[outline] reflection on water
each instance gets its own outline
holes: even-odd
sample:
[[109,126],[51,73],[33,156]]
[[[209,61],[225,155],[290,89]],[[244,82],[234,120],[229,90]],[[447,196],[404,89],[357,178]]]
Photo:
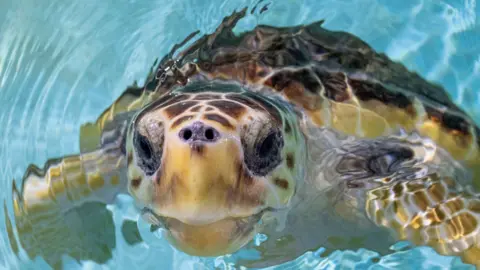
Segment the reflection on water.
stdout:
[[[435,108],[426,106],[427,115],[434,115],[432,122],[422,126],[421,135],[438,136],[436,141],[451,153],[445,153],[432,142],[406,137],[395,143],[391,141],[358,141],[312,130],[308,141],[311,161],[304,166],[313,178],[298,190],[296,204],[286,220],[274,215],[273,219],[287,227],[282,231],[268,230],[270,225],[265,223],[266,238],[253,242],[236,254],[211,259],[192,257],[173,249],[158,230],[153,232],[150,225],[141,220],[136,224],[139,212],[134,208],[131,197],[122,196],[106,209],[102,204],[90,203],[69,212],[68,198],[60,198],[60,208],[33,208],[41,204],[13,205],[17,191],[0,193],[7,204],[3,212],[14,218],[3,223],[1,262],[9,269],[25,264],[48,267],[45,263],[56,264],[64,255],[67,267],[79,267],[70,257],[83,261],[83,267],[93,266],[95,262],[114,268],[145,268],[161,265],[167,268],[225,267],[237,261],[255,261],[259,256],[276,263],[284,261],[287,255],[293,260],[280,267],[330,268],[336,265],[366,267],[374,264],[378,267],[408,267],[461,266],[459,258],[439,256],[430,248],[406,249],[382,257],[368,247],[383,254],[395,240],[378,227],[392,228],[399,237],[421,244],[427,244],[444,254],[461,253],[468,262],[477,256],[476,247],[478,200],[470,188],[471,170],[456,166],[452,158],[465,157],[474,167],[479,158],[475,156],[476,142],[468,141],[475,132],[457,119],[448,120],[431,113]],[[81,124],[93,121],[136,79],[141,86],[153,59],[165,54],[191,32],[212,33],[225,15],[246,5],[253,7],[256,3],[234,1],[208,4],[200,1],[151,1],[140,3],[133,1],[102,2],[94,4],[59,2],[45,3],[40,13],[34,1],[0,2],[1,33],[0,48],[0,85],[3,102],[12,104],[1,109],[3,138],[0,155],[4,165],[2,172],[3,186],[12,187],[11,179],[16,178],[16,187],[21,191],[21,178],[29,162],[40,165],[50,158],[84,151],[82,143],[78,144]],[[376,49],[384,52],[432,80],[442,83],[472,116],[478,115],[479,98],[473,89],[478,89],[478,52],[471,33],[477,32],[475,1],[442,2],[412,1],[401,4],[361,0],[297,4],[287,1],[261,4],[235,27],[236,31],[253,29],[256,24],[291,26],[326,19],[325,28],[335,30],[340,29],[359,35]],[[339,106],[339,111],[345,114],[336,129],[359,136],[357,121],[349,122],[348,111],[366,118],[375,116],[361,113],[353,106]],[[49,178],[73,176],[79,161],[72,157],[66,164],[70,166],[66,174],[50,171]],[[359,127],[365,132],[382,129],[377,120]],[[102,152],[81,157],[95,165],[106,153]],[[106,171],[116,165],[114,155],[112,161],[100,163]],[[434,129],[439,120],[453,133]],[[82,181],[97,181],[87,175],[75,183],[82,187]],[[399,117],[384,111],[381,115],[393,121]],[[115,174],[104,179],[116,187]],[[30,176],[34,178],[43,175],[30,167]],[[287,238],[276,242],[287,231],[297,242]],[[326,119],[324,115],[311,114],[312,119]],[[461,141],[451,139],[449,134],[460,135]],[[98,195],[100,202],[106,197],[101,189]],[[65,185],[51,189],[59,194]],[[316,51],[322,61],[326,51]],[[400,100],[382,97],[394,104]],[[85,196],[79,188],[74,195]],[[296,247],[314,249],[309,253]],[[41,184],[31,190],[42,191]],[[20,244],[8,239],[20,238]],[[403,80],[403,87],[413,81]],[[172,83],[166,77],[161,83]],[[360,209],[366,204],[366,215]],[[359,251],[338,251],[346,248]],[[54,196],[47,192],[44,199]],[[365,12],[357,12],[360,6]]]

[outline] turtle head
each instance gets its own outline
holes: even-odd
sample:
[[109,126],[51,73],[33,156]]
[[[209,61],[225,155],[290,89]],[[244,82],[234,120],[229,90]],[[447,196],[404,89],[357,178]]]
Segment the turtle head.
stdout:
[[192,84],[176,90],[145,107],[135,118],[129,130],[127,143],[129,191],[136,201],[142,205],[152,223],[162,223],[170,242],[183,251],[192,255],[213,256],[234,252],[250,240],[255,232],[256,225],[266,211],[275,211],[287,207],[295,191],[298,180],[302,179],[303,163],[305,159],[304,143],[299,128],[297,116],[286,102],[244,90],[240,86],[210,82]]

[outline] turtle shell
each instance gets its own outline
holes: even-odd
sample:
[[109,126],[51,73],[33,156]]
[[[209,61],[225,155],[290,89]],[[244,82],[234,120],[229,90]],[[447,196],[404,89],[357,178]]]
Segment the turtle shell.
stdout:
[[[435,141],[439,145],[451,153],[454,158],[467,164],[480,176],[479,129],[469,115],[457,106],[442,87],[427,81],[401,64],[390,60],[386,55],[376,52],[366,43],[350,33],[330,31],[322,27],[323,20],[307,25],[285,28],[260,25],[247,32],[235,34],[233,30],[239,20],[246,15],[247,8],[224,19],[215,32],[201,37],[182,50],[178,51],[199,32],[194,32],[181,43],[174,46],[171,52],[165,56],[147,78],[144,88],[132,86],[118,100],[99,117],[97,123],[85,126],[82,130],[84,137],[98,137],[104,125],[117,114],[138,109],[157,97],[170,91],[174,88],[198,80],[221,80],[239,83],[252,91],[279,95],[296,106],[316,126],[329,127],[349,135],[370,138],[393,134],[402,130],[406,132],[416,132]],[[88,149],[94,146],[84,146]]]
[[416,132],[433,140],[452,154],[457,160],[466,162],[468,166],[475,169],[480,164],[479,139],[480,130],[469,116],[453,102],[445,90],[440,86],[427,81],[401,64],[390,60],[386,55],[375,52],[370,46],[357,37],[349,33],[329,31],[321,26],[323,21],[302,26],[283,28],[260,25],[254,29],[237,35],[232,31],[236,24],[246,13],[246,9],[228,16],[214,33],[202,37],[177,54],[176,50],[190,40],[196,33],[191,34],[183,43],[176,45],[170,53],[158,65],[156,73],[145,87],[146,91],[164,93],[178,85],[183,85],[196,80],[223,80],[241,83],[252,91],[264,91],[277,94],[297,106],[312,123],[321,127],[330,127],[349,135],[364,137],[374,137],[392,134],[401,130],[408,132]]

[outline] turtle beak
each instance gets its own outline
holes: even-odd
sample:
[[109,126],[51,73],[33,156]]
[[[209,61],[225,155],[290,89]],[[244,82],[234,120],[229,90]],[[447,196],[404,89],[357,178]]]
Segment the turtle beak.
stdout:
[[218,256],[235,252],[242,247],[252,239],[255,232],[255,227],[261,215],[255,215],[248,218],[230,218],[224,219],[205,225],[192,225],[184,223],[176,219],[168,218],[164,219],[164,223],[167,229],[165,235],[169,242],[177,248],[188,254],[196,256]]
[[204,225],[190,225],[173,218],[165,218],[157,216],[152,210],[145,208],[142,211],[142,218],[156,227],[165,229],[164,234],[168,241],[177,248],[188,254],[196,256],[217,256],[234,252],[239,249],[251,240],[255,231],[255,226],[261,218],[262,213],[246,218],[230,218]]

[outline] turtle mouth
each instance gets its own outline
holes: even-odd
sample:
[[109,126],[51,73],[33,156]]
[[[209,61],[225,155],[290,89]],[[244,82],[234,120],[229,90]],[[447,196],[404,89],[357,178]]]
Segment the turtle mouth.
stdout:
[[266,208],[262,210],[255,214],[249,216],[243,217],[227,217],[219,220],[204,224],[194,224],[186,223],[178,219],[171,217],[167,217],[158,215],[151,209],[147,207],[144,207],[141,212],[142,218],[149,223],[157,228],[162,228],[167,230],[172,226],[168,224],[170,224],[173,222],[182,224],[188,226],[195,227],[199,227],[210,226],[217,223],[228,220],[235,222],[237,228],[240,230],[245,227],[252,227],[262,219],[263,215],[267,212],[274,212],[277,210],[270,208]]
[[262,218],[264,214],[268,209],[263,210],[253,215],[245,217],[229,217],[205,224],[200,225],[196,224],[187,224],[175,218],[158,216],[149,209],[144,209],[144,218],[155,227],[165,229],[164,234],[169,242],[178,249],[190,255],[199,256],[218,256],[235,252],[249,242],[253,237],[256,231],[256,226]]

